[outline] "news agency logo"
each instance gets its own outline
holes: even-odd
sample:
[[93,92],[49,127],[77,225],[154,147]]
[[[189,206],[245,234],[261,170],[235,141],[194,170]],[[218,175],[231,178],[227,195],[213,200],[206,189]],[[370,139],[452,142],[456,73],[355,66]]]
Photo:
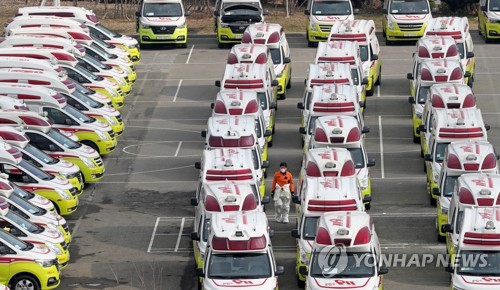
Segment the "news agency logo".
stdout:
[[348,259],[345,246],[343,244],[339,244],[334,247],[326,247],[320,250],[318,254],[318,264],[325,278],[331,278],[338,275],[343,272],[346,268],[348,264]]

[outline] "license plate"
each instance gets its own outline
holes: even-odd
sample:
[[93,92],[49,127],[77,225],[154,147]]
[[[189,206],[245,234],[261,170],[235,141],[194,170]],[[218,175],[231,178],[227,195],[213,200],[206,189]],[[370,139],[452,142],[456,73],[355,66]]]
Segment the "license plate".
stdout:
[[405,37],[415,37],[418,35],[416,34],[411,33],[407,34],[404,34]]
[[242,36],[236,36],[235,39],[238,40],[242,40]]
[[170,36],[157,36],[157,39],[162,40],[170,39]]

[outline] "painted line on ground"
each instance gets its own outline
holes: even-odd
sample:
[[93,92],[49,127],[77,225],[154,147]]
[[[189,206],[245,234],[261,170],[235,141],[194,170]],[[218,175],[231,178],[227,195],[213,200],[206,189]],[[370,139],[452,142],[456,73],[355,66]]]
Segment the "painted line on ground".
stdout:
[[183,231],[184,230],[185,218],[182,218],[182,219],[179,232],[175,247],[174,252],[177,252],[179,248],[180,243]]
[[181,79],[178,84],[177,89],[176,91],[172,102],[176,102],[180,89],[182,85],[183,80]]
[[182,141],[180,141],[176,150],[174,156],[177,157],[182,145]]
[[195,45],[192,45],[187,59],[185,64],[189,64],[189,61],[193,52]]
[[384,159],[383,140],[382,121],[382,117],[380,116],[378,117],[379,127],[379,133],[380,143],[379,141],[380,147],[380,158],[381,178],[384,179],[385,177]]
[[151,251],[151,250],[154,240],[157,229],[160,219],[161,218],[157,217],[150,240],[149,247],[148,245],[147,253],[150,253]]

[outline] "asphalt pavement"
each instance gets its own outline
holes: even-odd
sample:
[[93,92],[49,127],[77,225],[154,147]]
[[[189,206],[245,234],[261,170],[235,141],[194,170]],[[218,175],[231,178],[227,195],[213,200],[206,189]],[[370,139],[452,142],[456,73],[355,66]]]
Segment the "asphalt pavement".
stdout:
[[[137,66],[138,80],[122,111],[126,127],[115,152],[105,159],[106,175],[98,184],[88,186],[82,196],[79,212],[68,218],[73,235],[70,265],[64,270],[60,289],[156,289],[161,290],[196,289],[192,245],[189,235],[192,230],[194,212],[189,199],[194,195],[198,173],[192,164],[199,159],[204,145],[200,134],[211,114],[210,103],[218,91],[213,82],[221,78],[229,49],[218,49],[215,38],[196,38],[189,41],[187,49],[159,48],[142,50],[142,63]],[[376,159],[377,165],[371,169],[373,199],[371,213],[385,254],[445,254],[445,245],[437,242],[435,224],[436,209],[429,204],[419,145],[412,142],[412,124],[410,106],[407,101],[409,94],[409,85],[405,74],[410,71],[414,44],[382,47],[382,84],[373,97],[368,97],[364,120],[371,130],[366,140],[369,157]],[[287,99],[279,102],[273,146],[269,151],[272,171],[276,170],[281,161],[286,161],[291,172],[298,176],[302,154],[299,132],[301,112],[295,107],[302,97],[307,66],[314,58],[315,48],[307,48],[305,38],[296,36],[289,37],[292,61],[292,88],[287,91]],[[490,124],[489,140],[498,148],[500,143],[500,98],[496,93],[500,70],[499,64],[500,52],[498,44],[487,44],[475,33],[476,76],[473,88],[486,123]],[[425,267],[391,267],[384,281],[384,290],[424,289],[449,289],[450,276],[443,269],[429,265]],[[296,224],[293,216],[289,224],[278,224],[273,221],[272,206],[268,212],[275,235],[272,240],[278,265],[285,265],[285,276],[279,278],[280,290],[297,289],[295,277],[295,241],[289,234]]]

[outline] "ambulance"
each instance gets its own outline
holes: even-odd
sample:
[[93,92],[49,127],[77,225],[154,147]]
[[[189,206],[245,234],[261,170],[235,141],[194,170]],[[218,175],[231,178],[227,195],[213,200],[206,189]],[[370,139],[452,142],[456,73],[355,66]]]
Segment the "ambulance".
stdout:
[[457,141],[449,144],[446,150],[442,168],[439,174],[438,183],[438,187],[434,189],[434,193],[437,197],[437,217],[436,224],[438,232],[438,241],[446,241],[446,233],[442,231],[442,226],[448,222],[448,215],[451,199],[457,179],[463,174],[480,172],[490,174],[498,174],[497,156],[494,148],[488,141]]
[[234,147],[243,148],[253,148],[257,146],[260,148],[262,159],[266,161],[268,160],[268,152],[267,137],[271,136],[272,132],[262,127],[260,123],[256,121],[254,117],[248,116],[239,116],[228,115],[224,116],[220,116],[210,117],[208,120],[208,129],[201,132],[202,138],[206,138],[205,149]]
[[329,147],[346,148],[350,153],[354,163],[359,183],[362,190],[363,200],[367,209],[371,208],[371,203],[372,195],[369,168],[375,166],[375,160],[367,157],[364,139],[364,133],[368,133],[368,128],[360,129],[357,121],[354,117],[346,116],[327,116],[316,119],[311,139],[309,149]]
[[500,38],[500,3],[496,0],[479,0],[479,9],[477,10],[478,16],[478,26],[479,34],[484,37],[486,43],[492,42],[492,40]]
[[25,16],[21,16],[10,19],[4,25],[4,31],[7,36],[11,29],[20,28],[64,28],[81,30],[89,34],[89,30],[87,26],[74,20],[68,18],[64,18],[52,16],[39,17]]
[[359,47],[359,54],[362,66],[363,75],[368,78],[368,83],[366,86],[366,94],[371,97],[374,93],[374,87],[380,85],[381,79],[381,69],[382,71],[381,60],[379,59],[380,51],[380,46],[376,34],[375,24],[373,20],[352,20],[350,21],[336,22],[333,26],[328,38],[328,42],[337,41],[346,41],[357,42]]
[[306,29],[306,36],[308,47],[314,47],[319,42],[327,40],[332,27],[337,22],[348,20],[354,20],[354,13],[358,13],[358,9],[354,9],[350,0],[330,1],[332,0],[309,0],[303,13],[308,17],[308,21]]
[[56,253],[60,269],[64,269],[68,264],[70,255],[68,250],[68,246],[64,240],[63,233],[55,226],[51,224],[36,224],[10,210],[8,201],[4,198],[0,196],[0,228],[8,232],[24,241],[30,242],[33,241],[43,241],[47,246],[49,248]]
[[83,46],[75,41],[70,39],[62,38],[54,36],[32,35],[16,35],[3,39],[0,43],[0,47],[3,48],[13,47],[24,48],[28,48],[32,47],[39,48],[46,48],[61,49],[66,51],[72,54],[76,57],[80,57],[85,55],[85,50]]
[[66,71],[61,68],[55,61],[53,63],[52,61],[40,60],[32,58],[18,57],[0,57],[0,68],[12,68],[29,69],[40,70],[49,73],[57,75],[64,78],[66,75]]
[[442,84],[436,84],[431,86],[428,92],[428,97],[426,97],[423,114],[421,127],[422,125],[425,132],[421,132],[420,145],[421,143],[421,158],[427,153],[427,142],[430,138],[431,130],[427,131],[424,128],[431,127],[431,122],[434,110],[432,109],[453,109],[472,108],[476,108],[476,97],[469,86],[462,84],[451,84],[446,83]]
[[124,70],[107,65],[92,57],[87,55],[79,59],[78,64],[85,69],[99,77],[101,77],[118,85],[122,92],[128,95],[132,89],[131,84],[129,81],[127,73]]
[[[1,179],[6,181],[14,191],[12,192],[12,196],[19,198],[34,205],[35,206],[40,208],[46,211],[56,213],[54,206],[51,201],[35,193],[26,191],[12,182],[8,181],[8,175],[1,173],[0,176]],[[5,192],[0,191],[0,195],[8,197]],[[65,228],[66,232],[68,230]]]
[[305,285],[306,289],[319,290],[327,288],[352,289],[383,289],[383,275],[388,274],[388,269],[382,264],[380,243],[371,217],[365,212],[330,212],[323,215],[318,222],[318,227],[310,260],[309,266],[300,266],[299,273],[307,276]]
[[[273,132],[273,128],[270,123],[271,117],[265,115],[259,104],[259,100],[255,92],[246,90],[223,90],[217,94],[215,103],[212,104],[213,111],[212,116],[236,115],[245,116],[252,116],[258,124],[258,127],[268,131]],[[266,140],[269,147],[272,147],[272,133]]]
[[264,92],[270,96],[272,102],[277,102],[277,88],[279,84],[275,77],[274,70],[266,64],[250,63],[240,63],[236,64],[227,64],[221,81],[215,81],[215,86],[224,89],[256,90],[259,92]]
[[319,219],[325,212],[342,211],[364,211],[364,207],[361,195],[361,190],[355,177],[320,177],[318,178],[307,178],[300,188],[298,196],[293,196],[293,202],[299,206],[296,206],[297,218],[297,229],[291,230],[292,237],[297,238],[297,249],[296,266],[297,282],[300,288],[304,286],[305,278],[298,271],[301,266],[308,266],[312,248],[317,229],[317,223]]
[[413,132],[413,139],[414,143],[420,143],[420,134],[419,127],[422,123],[422,116],[425,102],[428,94],[429,89],[433,84],[442,83],[465,84],[464,76],[465,78],[470,74],[463,72],[462,67],[459,61],[442,59],[434,59],[432,60],[425,60],[415,65],[412,73],[408,73],[406,78],[410,80],[410,95],[409,102],[412,106]]
[[434,195],[434,188],[437,188],[437,183],[445,155],[445,151],[449,143],[462,140],[487,141],[487,131],[490,125],[484,124],[480,109],[435,109],[432,121],[432,128],[425,128],[425,131],[432,130],[427,144],[427,154],[424,154],[425,168],[427,175],[427,189],[430,196],[431,205],[435,205],[437,196]]
[[30,191],[34,191],[52,201],[59,214],[63,216],[70,215],[77,209],[78,203],[78,190],[67,181],[66,179],[49,174],[41,170],[29,162],[22,159],[22,154],[18,149],[7,144],[1,140],[0,147],[0,171],[9,175],[9,180],[18,184],[23,188]]
[[31,69],[5,68],[0,68],[0,84],[5,85],[9,84],[14,85],[31,85],[42,86],[50,88],[56,91],[71,92],[75,90],[75,86],[74,82],[66,77],[67,76],[61,77],[54,74],[46,73],[43,71]]
[[208,245],[203,268],[196,268],[196,275],[203,279],[202,285],[203,289],[219,289],[223,287],[227,289],[239,289],[243,286],[247,289],[276,289],[278,285],[278,276],[284,275],[284,266],[276,266],[270,236],[270,231],[266,214],[262,212],[220,212],[212,215],[208,241]]
[[77,60],[73,53],[71,53],[63,49],[48,47],[2,47],[0,50],[0,57],[23,57],[36,59],[40,60],[44,60],[61,65],[62,64],[66,64],[71,66],[75,66],[77,64]]
[[9,209],[13,212],[36,224],[51,224],[60,229],[63,234],[66,244],[71,243],[71,234],[66,220],[61,216],[55,212],[44,209],[18,196],[8,180],[2,178],[0,181],[0,196],[6,199],[9,204]]
[[186,23],[186,16],[190,16],[189,12],[185,11],[181,0],[145,0],[140,2],[138,10],[136,12],[136,28],[139,33],[139,42],[141,45],[154,44],[173,44],[182,46],[183,48],[187,47],[187,41],[188,31]]
[[[94,101],[107,106],[112,107],[117,110],[123,106],[123,97],[121,96],[115,91],[105,87],[106,94],[102,94],[92,89],[86,87],[81,84],[70,78],[75,85],[77,91],[92,99]],[[118,98],[122,99],[122,102],[113,102],[112,99],[116,99]],[[111,95],[113,97],[108,97]]]
[[123,59],[123,58],[127,59],[133,63],[135,62],[133,60],[132,62],[132,57],[128,52],[127,50],[121,48],[114,45],[108,43],[102,40],[96,36],[92,34],[90,35],[93,40],[92,46],[97,47],[111,54],[114,54],[118,56]]
[[23,126],[23,129],[29,139],[31,144],[55,158],[59,158],[68,161],[77,165],[82,173],[83,183],[92,183],[96,182],[102,178],[105,170],[103,161],[99,154],[92,148],[75,141],[66,135],[53,128],[48,119],[34,112],[6,111],[0,111],[2,118],[0,118],[0,125],[5,126],[12,126],[16,127]]
[[498,289],[500,284],[498,264],[500,257],[500,207],[486,207],[484,208],[466,208],[459,214],[460,220],[456,219],[456,225],[461,231],[457,238],[456,253],[453,258],[451,266],[445,268],[447,272],[451,273],[451,287],[454,289],[474,289],[489,290]]
[[228,55],[227,64],[231,65],[234,64],[243,63],[264,64],[268,68],[265,70],[271,73],[271,79],[274,80],[277,78],[274,72],[274,67],[272,59],[270,53],[270,49],[266,45],[262,44],[237,44],[232,47]]
[[0,254],[6,262],[0,264],[0,283],[9,285],[14,289],[22,289],[27,285],[39,285],[39,289],[54,289],[60,285],[60,272],[57,258],[55,253],[42,242],[25,242],[1,229],[0,230],[0,243],[3,247],[0,248]]
[[278,94],[281,100],[282,99],[286,98],[286,89],[291,88],[291,75],[292,71],[290,49],[285,33],[281,25],[273,23],[263,23],[259,24],[253,24],[247,27],[243,35],[242,43],[260,44],[264,44],[269,47],[275,73],[279,84],[278,89]]
[[451,36],[456,42],[459,52],[463,70],[470,74],[466,78],[466,83],[472,87],[474,78],[475,66],[474,50],[472,37],[469,30],[470,29],[468,19],[467,17],[438,17],[430,19],[424,34],[426,36]]
[[392,44],[393,42],[408,41],[414,41],[423,36],[428,23],[432,17],[431,12],[436,14],[437,10],[431,8],[428,0],[384,0],[383,7],[383,12],[384,16],[382,19],[383,31],[383,35],[386,39],[386,44]]
[[71,183],[78,191],[78,195],[82,194],[84,186],[80,171],[78,167],[72,163],[52,157],[34,146],[29,144],[29,139],[24,131],[12,127],[2,126],[0,129],[0,137],[3,141],[12,146],[15,147],[21,151],[23,160],[26,160],[42,170],[50,174],[63,177]]
[[468,208],[480,208],[487,209],[496,208],[500,205],[499,192],[495,189],[500,187],[500,175],[495,174],[475,173],[463,174],[456,180],[453,194],[451,198],[447,224],[443,225],[441,230],[446,233],[447,249],[448,254],[453,255],[457,253],[456,249],[460,240],[462,233],[460,225],[465,217],[463,212]]
[[264,211],[264,205],[270,202],[269,196],[262,198],[256,187],[254,182],[237,180],[238,181],[210,181],[201,184],[195,198],[192,198],[191,203],[195,208],[195,229],[191,236],[193,241],[194,253],[197,268],[202,268],[205,255],[207,248],[207,243],[212,215],[218,212],[251,211]]
[[257,23],[264,23],[264,16],[268,15],[268,11],[263,9],[262,3],[258,0],[218,0],[215,2],[214,17],[215,32],[217,33],[218,47],[223,48],[229,44],[241,42],[244,32],[248,26]]
[[200,174],[198,188],[203,183],[212,181],[233,180],[237,181],[242,180],[251,180],[259,187],[259,191],[262,197],[265,197],[265,179],[266,175],[265,171],[269,166],[269,161],[262,161],[261,153],[259,146],[251,149],[231,148],[219,148],[203,151],[201,162],[195,162],[195,168],[200,170]]
[[[309,149],[311,137],[314,132],[314,126],[317,118],[325,116],[330,116],[334,115],[341,116],[351,116],[356,118],[359,127],[365,132],[367,129],[364,125],[364,118],[361,109],[362,102],[359,102],[358,96],[354,87],[350,85],[339,85],[335,84],[333,85],[315,86],[313,89],[312,96],[303,103],[298,104],[298,109],[303,109],[304,127],[299,127],[299,132],[303,134],[304,150]],[[303,105],[305,102],[306,106]]]
[[87,32],[80,29],[76,29],[60,27],[30,27],[26,28],[12,28],[9,32],[9,34],[6,34],[7,37],[19,35],[28,35],[49,36],[53,36],[73,40],[80,44],[84,45],[88,45],[92,44],[92,39]]

